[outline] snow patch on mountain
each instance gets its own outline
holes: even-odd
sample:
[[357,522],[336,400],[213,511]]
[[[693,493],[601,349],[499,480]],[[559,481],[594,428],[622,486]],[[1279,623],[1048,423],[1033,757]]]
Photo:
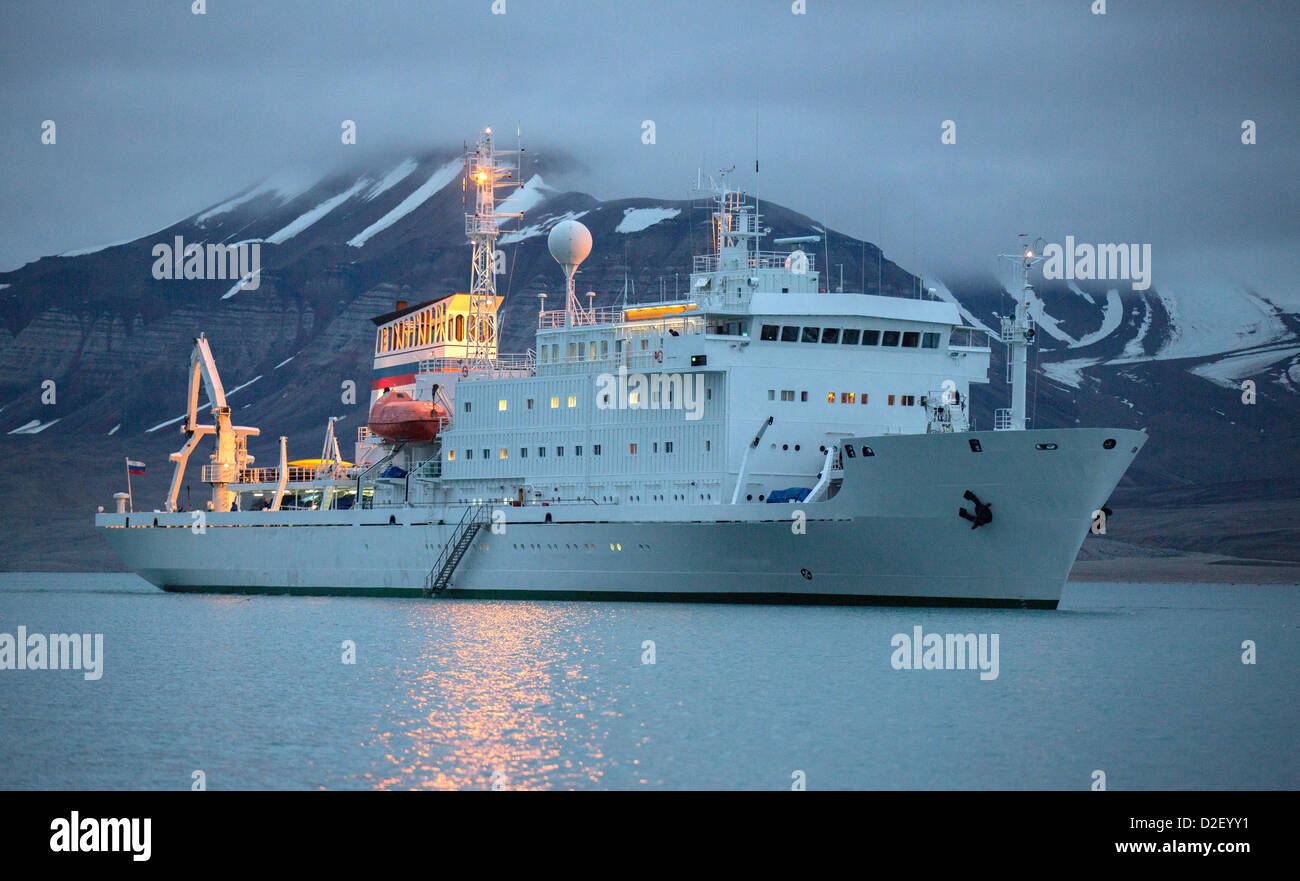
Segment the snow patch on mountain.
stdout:
[[394,208],[347,242],[348,245],[359,248],[364,246],[368,240],[392,226],[414,210],[454,180],[462,169],[462,161],[458,159],[450,162],[436,170],[429,179]]
[[286,203],[308,191],[318,182],[319,178],[315,176],[308,176],[301,172],[285,172],[273,175],[246,191],[195,216],[194,223],[201,225],[209,219],[227,213],[262,195],[272,195],[282,203]]
[[415,158],[408,158],[384,175],[364,197],[364,201],[371,201],[399,183],[415,171],[419,165]]
[[[146,433],[152,433],[166,427],[177,423],[186,418],[186,414],[182,415],[158,424],[150,428],[146,429]],[[226,398],[228,398],[237,392],[261,379],[263,375],[259,375],[240,385],[225,391]],[[200,408],[200,411],[210,410],[212,405],[210,400]]]
[[320,220],[340,205],[349,200],[370,183],[369,178],[363,177],[347,190],[317,205],[265,239],[269,244],[280,244],[305,230]]
[[550,229],[560,222],[567,220],[576,220],[588,214],[587,210],[575,212],[571,211],[558,215],[547,215],[536,224],[503,234],[498,241],[501,245],[516,243],[532,237],[549,234]]
[[557,191],[545,183],[540,175],[535,175],[513,192],[496,207],[500,213],[512,214],[517,213],[521,214],[526,213],[534,208],[549,196]]
[[614,232],[627,234],[642,231],[657,223],[676,217],[681,213],[680,209],[660,207],[651,207],[647,208],[625,208],[623,220],[615,227]]
[[934,279],[932,283],[935,294],[945,301],[955,305],[967,326],[975,327],[995,336],[1000,335],[975,317],[940,280]]
[[1157,293],[1171,318],[1172,330],[1170,338],[1153,358],[1159,360],[1209,356],[1251,348],[1257,348],[1293,337],[1280,317],[1278,309],[1266,300],[1245,290],[1222,287],[1208,288],[1180,287],[1176,289],[1160,289]]
[[22,434],[32,435],[38,434],[58,422],[61,418],[57,418],[49,422],[43,423],[39,420],[34,419],[15,429],[8,432],[9,435]]
[[1238,389],[1242,380],[1266,370],[1274,364],[1300,354],[1300,346],[1273,346],[1237,353],[1190,368],[1190,372],[1225,388]]
[[[1107,337],[1121,326],[1124,316],[1124,307],[1117,289],[1112,288],[1107,291],[1107,300],[1103,308],[1103,319],[1100,328],[1096,331],[1086,334],[1070,345],[1071,348],[1089,346]],[[1077,293],[1083,294],[1081,290],[1075,290],[1076,286],[1071,283],[1070,288]]]
[[1057,362],[1041,362],[1040,368],[1047,378],[1059,384],[1077,389],[1081,387],[1084,378],[1083,369],[1098,363],[1100,359],[1092,358],[1084,358]]

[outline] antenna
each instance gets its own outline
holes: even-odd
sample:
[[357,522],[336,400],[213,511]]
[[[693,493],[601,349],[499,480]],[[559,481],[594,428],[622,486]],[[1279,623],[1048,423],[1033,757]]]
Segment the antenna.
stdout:
[[575,220],[564,220],[553,227],[548,237],[548,247],[552,256],[561,266],[565,274],[567,290],[565,316],[565,327],[594,323],[594,315],[586,313],[576,296],[574,277],[580,264],[590,255],[593,243],[591,234],[586,226]]

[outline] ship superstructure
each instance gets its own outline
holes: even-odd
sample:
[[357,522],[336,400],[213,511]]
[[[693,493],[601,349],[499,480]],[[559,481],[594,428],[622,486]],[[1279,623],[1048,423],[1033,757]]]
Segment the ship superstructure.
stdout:
[[[211,502],[202,539],[166,526],[190,524],[178,512],[101,514],[97,522],[130,565],[164,589],[364,593],[671,596],[1053,606],[1090,523],[1146,438],[1138,432],[1100,429],[1025,430],[1025,348],[1032,343],[1028,275],[1033,249],[1017,254],[1017,311],[1002,330],[1013,367],[1012,408],[996,413],[994,431],[975,431],[968,406],[971,385],[987,382],[991,345],[949,301],[825,292],[806,237],[775,241],[780,250],[762,250],[763,218],[724,175],[712,188],[710,253],[695,257],[686,297],[614,308],[582,304],[574,279],[593,246],[589,231],[573,219],[554,225],[547,242],[567,281],[564,309],[538,311],[534,347],[513,356],[497,352],[499,299],[491,275],[499,216],[491,193],[509,177],[484,133],[466,166],[467,234],[475,246],[470,291],[399,308],[377,319],[371,418],[348,465],[329,444],[311,475],[292,475],[283,448],[278,469],[255,469],[237,454],[249,429],[228,430],[231,455],[214,458]],[[205,341],[199,341],[194,377],[216,376]],[[190,412],[186,449],[196,444],[197,414]]]

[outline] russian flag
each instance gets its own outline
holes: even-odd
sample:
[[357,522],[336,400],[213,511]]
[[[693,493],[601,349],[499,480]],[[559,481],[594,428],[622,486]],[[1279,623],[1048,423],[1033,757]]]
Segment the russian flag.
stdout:
[[128,474],[136,476],[144,476],[146,472],[146,467],[145,463],[128,459],[127,463],[128,469]]

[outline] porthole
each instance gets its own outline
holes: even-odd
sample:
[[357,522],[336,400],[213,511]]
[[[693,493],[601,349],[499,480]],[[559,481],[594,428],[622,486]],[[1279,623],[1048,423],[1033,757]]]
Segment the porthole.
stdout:
[[1107,438],[1103,443],[1103,448],[1108,450],[1113,449],[1116,445],[1116,440],[1112,438]]
[[970,451],[978,453],[982,451],[980,440],[977,439],[969,439]]
[[1036,449],[1042,451],[1050,451],[1055,450],[1059,447],[1054,443],[1036,443]]
[[752,494],[747,494],[746,496],[746,500],[748,501],[752,501],[754,499],[753,498]]

